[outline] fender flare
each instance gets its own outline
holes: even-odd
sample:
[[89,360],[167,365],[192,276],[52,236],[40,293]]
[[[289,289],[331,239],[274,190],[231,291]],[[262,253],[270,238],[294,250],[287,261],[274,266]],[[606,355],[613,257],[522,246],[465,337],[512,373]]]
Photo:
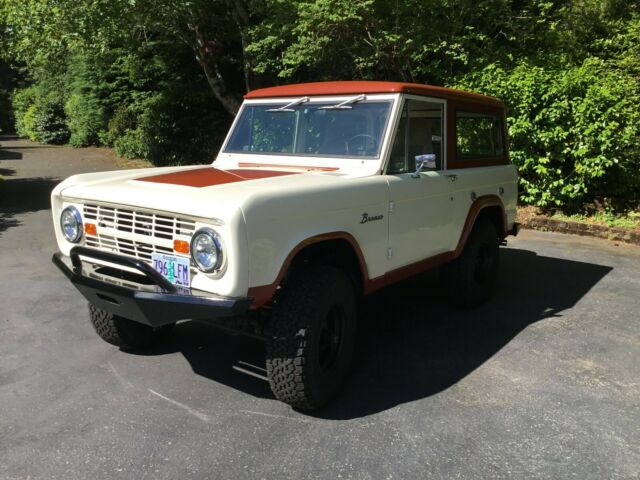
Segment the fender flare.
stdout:
[[342,231],[336,231],[315,235],[299,242],[288,254],[280,268],[279,272],[274,281],[270,284],[248,288],[248,296],[253,297],[252,309],[259,308],[264,305],[272,298],[297,254],[310,245],[332,240],[343,240],[349,243],[357,258],[360,267],[360,271],[364,283],[368,282],[369,277],[366,262],[363,254],[357,241],[350,233]]

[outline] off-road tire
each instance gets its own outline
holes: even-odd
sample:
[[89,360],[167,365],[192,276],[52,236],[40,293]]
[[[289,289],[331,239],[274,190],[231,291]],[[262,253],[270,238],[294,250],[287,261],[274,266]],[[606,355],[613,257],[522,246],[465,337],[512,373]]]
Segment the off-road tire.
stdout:
[[126,350],[136,350],[149,347],[161,340],[175,325],[171,324],[155,328],[118,316],[97,307],[89,303],[90,320],[93,326],[99,336],[106,342]]
[[[353,284],[345,273],[337,268],[325,266],[310,266],[300,270],[284,284],[276,299],[270,320],[271,337],[267,344],[267,373],[272,391],[276,398],[296,408],[311,410],[320,408],[335,396],[343,384],[351,368],[357,325],[357,304]],[[338,328],[330,329],[328,324],[339,324]],[[334,335],[329,332],[334,331],[340,332]],[[335,352],[328,354],[335,347]]]
[[498,273],[499,263],[499,238],[494,224],[486,220],[480,220],[475,225],[460,256],[442,268],[443,285],[447,292],[449,298],[454,304],[464,307],[474,307],[485,303],[491,296]]

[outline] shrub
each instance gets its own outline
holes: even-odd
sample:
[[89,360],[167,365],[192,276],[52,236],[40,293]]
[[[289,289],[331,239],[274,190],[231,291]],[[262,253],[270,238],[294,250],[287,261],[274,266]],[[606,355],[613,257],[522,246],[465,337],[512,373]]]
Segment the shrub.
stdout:
[[61,144],[68,140],[69,134],[65,118],[62,96],[55,90],[46,88],[41,85],[34,85],[14,92],[13,99],[13,104],[16,120],[16,132],[21,136],[39,142]]
[[36,107],[35,103],[30,105],[24,114],[22,120],[24,135],[20,135],[26,137],[33,141],[39,141],[35,126],[36,124]]
[[100,133],[100,142],[107,146],[114,147],[117,139],[125,135],[128,130],[132,130],[136,128],[137,120],[137,115],[127,105],[121,105],[114,113],[108,122],[107,129],[106,131]]
[[[28,138],[32,138],[35,134],[33,131],[33,111],[35,108],[35,103],[37,94],[36,87],[32,86],[14,91],[12,97],[12,105],[15,117],[15,129],[17,134],[21,137]],[[28,119],[24,119],[28,111],[30,111]]]
[[148,101],[142,96],[138,96],[136,100],[127,105],[122,105],[118,108],[109,122],[108,130],[102,138],[105,144],[112,145],[115,149],[117,154],[125,158],[141,158],[150,159],[150,141],[149,137],[151,134],[144,126],[144,118],[149,116],[148,107]]
[[75,147],[81,147],[99,144],[100,133],[105,129],[105,116],[104,111],[98,99],[90,94],[72,93],[65,104],[64,109],[66,116],[66,122],[70,133],[69,144]]
[[38,97],[36,101],[34,115],[34,129],[36,136],[35,140],[47,144],[63,144],[67,142],[69,138],[69,131],[66,121],[63,99],[59,98],[54,92],[49,92]]
[[131,104],[118,108],[109,123],[108,130],[102,138],[103,142],[114,146],[117,154],[126,158],[144,158],[157,165],[210,162],[215,148],[222,140],[227,128],[227,117],[212,109],[205,94],[204,99],[193,95],[186,99],[178,92],[158,92],[144,96],[140,95]]

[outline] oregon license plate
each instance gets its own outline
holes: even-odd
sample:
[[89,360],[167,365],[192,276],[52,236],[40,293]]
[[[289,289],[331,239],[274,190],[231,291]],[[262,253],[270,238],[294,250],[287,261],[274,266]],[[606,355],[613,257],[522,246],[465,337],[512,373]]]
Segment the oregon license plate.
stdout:
[[156,253],[152,253],[152,267],[173,284],[184,287],[190,287],[190,262],[188,258],[179,257],[171,255]]

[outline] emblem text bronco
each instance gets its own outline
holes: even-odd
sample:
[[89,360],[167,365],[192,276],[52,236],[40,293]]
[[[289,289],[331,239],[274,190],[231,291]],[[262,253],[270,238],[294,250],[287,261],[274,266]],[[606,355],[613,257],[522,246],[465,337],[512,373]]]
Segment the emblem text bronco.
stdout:
[[363,213],[361,219],[360,224],[364,224],[373,221],[377,221],[382,220],[384,216],[382,215],[373,216],[369,216],[368,213]]

